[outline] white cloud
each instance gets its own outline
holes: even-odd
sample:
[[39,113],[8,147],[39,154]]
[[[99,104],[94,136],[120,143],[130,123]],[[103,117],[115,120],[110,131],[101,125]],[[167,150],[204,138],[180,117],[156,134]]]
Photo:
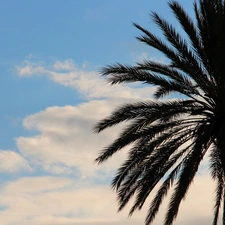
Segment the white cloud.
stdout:
[[[115,138],[120,130],[121,126],[116,127],[99,135],[93,134],[93,127],[96,122],[106,116],[119,105],[125,102],[137,101],[139,99],[150,99],[153,88],[149,87],[142,88],[138,86],[114,86],[109,88],[109,86],[104,79],[100,78],[100,75],[94,71],[85,71],[77,68],[72,60],[70,59],[62,62],[56,61],[50,65],[46,65],[42,62],[41,64],[25,61],[19,68],[17,66],[18,74],[25,74],[24,69],[29,67],[29,74],[46,76],[50,79],[63,85],[72,87],[81,93],[84,97],[88,99],[88,102],[75,106],[51,107],[41,112],[31,115],[24,119],[23,125],[28,129],[32,129],[38,131],[39,135],[28,137],[21,137],[17,138],[17,144],[22,154],[35,164],[40,166],[49,172],[57,174],[64,173],[66,174],[73,173],[74,170],[83,177],[96,175],[100,169],[96,169],[96,165],[94,163],[98,150],[107,144]],[[111,173],[116,164],[122,160],[121,154],[119,154],[105,166],[103,165],[101,170],[104,174]]]
[[39,131],[39,135],[28,137],[21,137],[17,138],[17,144],[21,154],[28,158],[33,163],[40,166],[49,172],[58,174],[61,173],[75,173],[75,170],[84,177],[97,175],[97,171],[104,168],[104,173],[109,172],[110,174],[117,163],[122,161],[118,159],[122,156],[120,154],[108,164],[98,167],[94,162],[94,160],[97,156],[97,152],[104,146],[109,143],[112,139],[116,137],[120,127],[117,127],[99,135],[93,133],[93,127],[96,121],[109,113],[116,103],[111,102],[111,104],[107,101],[93,101],[76,106],[54,107],[50,107],[43,111],[30,116],[26,118],[23,123],[27,129]]
[[134,86],[128,85],[111,86],[107,84],[105,79],[101,78],[99,74],[95,71],[86,71],[82,69],[77,68],[74,62],[70,59],[62,62],[60,61],[56,61],[49,65],[43,67],[43,62],[37,63],[33,63],[27,60],[23,62],[21,66],[16,67],[17,72],[20,76],[24,76],[39,75],[45,76],[50,79],[57,83],[73,88],[80,92],[85,98],[90,99],[108,98],[127,99],[133,100],[136,99],[151,98],[151,95],[154,89],[153,87],[138,87],[134,88]]
[[[93,163],[98,151],[111,142],[121,130],[122,126],[117,126],[100,134],[93,134],[92,128],[98,120],[108,115],[117,106],[125,102],[147,99],[151,98],[153,88],[134,86],[117,86],[109,88],[95,71],[86,71],[77,68],[72,60],[67,60],[63,62],[57,61],[50,65],[37,64],[26,61],[24,65],[17,68],[19,76],[32,75],[39,75],[44,76],[60,84],[74,88],[86,98],[87,102],[76,106],[50,107],[42,111],[29,116],[24,119],[23,124],[26,129],[38,132],[38,134],[27,137],[17,137],[16,142],[22,156],[26,157],[31,165],[40,167],[48,172],[62,176],[75,175],[73,180],[68,178],[38,177],[20,179],[4,185],[1,191],[4,195],[0,196],[0,203],[7,208],[0,213],[0,219],[7,225],[15,224],[22,225],[75,225],[127,225],[143,224],[148,205],[148,201],[142,211],[134,214],[132,218],[127,219],[128,209],[116,215],[116,196],[108,186],[98,184],[108,182],[119,163],[123,160],[126,150],[117,154],[105,164],[98,166]],[[190,225],[198,221],[199,225],[208,225],[212,223],[209,218],[212,214],[212,202],[213,184],[204,170],[203,175],[197,177],[186,200],[182,205],[176,224]],[[166,203],[161,208],[154,224],[158,225],[162,223],[166,210]]]
[[72,59],[69,59],[62,62],[60,61],[56,61],[53,66],[54,69],[57,70],[67,70],[65,71],[74,70],[76,68]]
[[62,188],[72,184],[73,182],[71,179],[60,177],[42,176],[44,177],[25,177],[12,181],[8,182],[0,191],[6,195],[9,195],[13,197],[22,195],[31,194],[35,194],[46,193],[46,192],[58,190]]
[[[108,186],[79,186],[79,181],[66,178],[42,177],[26,177],[8,183],[1,188],[0,205],[6,208],[0,214],[0,219],[3,224],[8,225],[12,224],[31,225],[50,225],[54,224],[63,225],[68,225],[72,224],[79,225],[89,225],[93,224],[104,225],[106,224],[111,225],[128,225],[143,224],[149,202],[147,202],[142,211],[135,213],[132,218],[127,218],[127,215],[129,207],[120,213],[116,213],[115,194],[110,190]],[[213,185],[208,176],[200,176],[195,181],[185,201],[181,206],[180,212],[176,221],[175,225],[181,224],[188,225],[196,224],[201,225],[210,225],[211,221],[212,197]],[[163,204],[154,224],[158,225],[162,224],[166,210],[166,204]],[[167,203],[168,199],[164,202]]]
[[0,150],[0,173],[13,173],[18,172],[23,170],[30,171],[31,171],[31,169],[27,162],[22,156],[15,152],[10,150]]
[[131,57],[132,59],[135,63],[138,62],[142,62],[146,60],[150,60],[155,62],[164,63],[169,60],[163,56],[153,56],[155,57],[150,56],[147,52],[142,52],[141,54],[131,53]]
[[33,63],[27,60],[25,60],[22,64],[21,66],[16,66],[16,69],[19,75],[19,76],[24,77],[28,76],[28,77],[34,74],[40,74],[44,72],[44,67],[38,63]]

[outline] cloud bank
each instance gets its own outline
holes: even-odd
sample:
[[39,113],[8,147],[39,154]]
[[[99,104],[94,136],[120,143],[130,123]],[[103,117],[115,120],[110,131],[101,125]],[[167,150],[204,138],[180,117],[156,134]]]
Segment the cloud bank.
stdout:
[[[55,61],[51,63],[25,61],[20,65],[16,67],[17,72],[21,79],[32,79],[32,76],[42,76],[64,86],[75,89],[85,101],[77,105],[53,106],[26,117],[23,121],[24,128],[30,131],[35,131],[34,135],[17,137],[16,142],[19,152],[0,150],[0,172],[31,171],[31,175],[9,181],[1,186],[0,207],[0,220],[7,225],[17,224],[22,225],[103,225],[128,225],[144,224],[144,219],[147,211],[148,201],[142,211],[135,213],[132,218],[127,218],[129,207],[121,213],[117,213],[116,195],[110,189],[110,181],[117,167],[126,155],[126,151],[120,152],[106,163],[98,166],[94,162],[100,149],[107,145],[118,135],[123,125],[112,128],[98,135],[93,133],[93,126],[100,119],[106,116],[119,105],[126,102],[150,99],[154,89],[150,87],[140,87],[140,85],[123,85],[110,87],[102,77],[95,71],[86,71],[75,64],[73,60],[69,59],[64,61]],[[210,216],[212,215],[212,194],[214,190],[214,186],[207,173],[203,173],[197,177],[190,192],[181,208],[176,224],[190,225],[194,223],[207,225],[211,224]],[[154,224],[161,225],[166,211],[166,204],[167,200],[163,206]]]

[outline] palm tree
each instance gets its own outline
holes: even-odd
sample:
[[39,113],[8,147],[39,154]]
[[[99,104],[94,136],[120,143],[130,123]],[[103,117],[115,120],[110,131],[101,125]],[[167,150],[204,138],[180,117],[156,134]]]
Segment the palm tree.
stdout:
[[[161,186],[157,189],[157,193],[150,204],[145,223],[147,225],[153,222],[161,204],[169,189],[173,187],[173,190],[164,222],[165,225],[171,225],[177,216],[180,204],[186,195],[199,167],[207,152],[209,153],[211,175],[216,184],[216,190],[213,225],[217,224],[220,207],[223,200],[223,225],[225,225],[225,91],[225,0],[200,0],[192,5],[196,16],[193,21],[177,1],[169,1],[169,6],[186,34],[185,38],[179,34],[173,26],[155,12],[151,14],[153,20],[163,32],[165,40],[161,39],[136,23],[133,25],[143,33],[137,39],[164,54],[168,58],[168,63],[158,62],[147,60],[137,63],[133,66],[120,64],[110,65],[102,69],[101,74],[108,77],[108,81],[112,84],[139,82],[157,86],[154,96],[156,100],[127,104],[117,109],[109,116],[98,123],[95,127],[95,132],[100,132],[105,129],[125,121],[130,121],[117,139],[102,151],[96,161],[101,164],[118,151],[131,144],[127,158],[119,168],[112,182],[112,186],[118,194],[119,211],[125,207],[131,198],[135,195],[135,201],[130,211],[131,216],[136,209],[141,209],[152,190],[161,182]],[[179,93],[180,98],[176,100],[161,99],[172,93]]]

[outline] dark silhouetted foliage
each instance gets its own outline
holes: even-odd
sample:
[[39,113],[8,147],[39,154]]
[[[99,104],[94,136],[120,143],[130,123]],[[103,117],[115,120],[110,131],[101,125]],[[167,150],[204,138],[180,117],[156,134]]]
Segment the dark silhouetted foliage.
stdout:
[[[199,166],[208,151],[210,156],[210,167],[212,178],[217,184],[216,189],[213,225],[217,225],[221,202],[225,200],[225,77],[225,2],[221,0],[199,0],[194,3],[195,21],[189,16],[178,2],[171,0],[168,4],[181,26],[186,35],[182,36],[171,24],[154,12],[151,14],[153,21],[162,31],[165,39],[161,39],[146,29],[135,23],[133,25],[143,33],[136,39],[156,49],[167,57],[168,63],[146,60],[131,66],[120,64],[110,65],[102,69],[101,74],[107,77],[109,82],[114,85],[122,83],[139,82],[156,86],[157,88],[154,94],[155,100],[127,104],[117,109],[108,117],[100,121],[95,128],[96,133],[125,121],[129,121],[127,127],[122,131],[117,139],[102,151],[96,161],[101,164],[118,151],[131,144],[130,150],[127,158],[119,168],[112,182],[112,186],[116,191],[118,195],[119,210],[122,210],[133,196],[136,198],[130,212],[131,216],[136,209],[141,209],[147,198],[157,184],[161,183],[149,207],[145,223],[147,225],[152,223],[164,198],[171,187],[173,189],[164,222],[165,225],[171,225],[177,216],[180,204],[186,195],[199,167]],[[179,99],[175,100],[161,99],[173,93],[178,93]],[[223,224],[225,225],[225,204],[223,204]]]

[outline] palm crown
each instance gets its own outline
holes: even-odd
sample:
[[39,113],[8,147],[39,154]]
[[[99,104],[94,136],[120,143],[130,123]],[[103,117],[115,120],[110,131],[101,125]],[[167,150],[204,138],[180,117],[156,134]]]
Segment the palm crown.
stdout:
[[[132,196],[135,196],[135,201],[130,211],[130,216],[137,209],[141,209],[146,199],[159,182],[163,181],[151,203],[147,215],[145,224],[151,224],[155,217],[164,198],[167,194],[169,189],[173,186],[173,192],[171,196],[164,224],[168,225],[172,224],[178,213],[180,203],[185,196],[195,176],[201,162],[208,151],[210,155],[210,166],[212,178],[217,182],[213,224],[217,224],[220,206],[225,194],[225,187],[224,183],[225,175],[225,2],[221,0],[200,0],[193,4],[195,13],[195,21],[191,19],[178,2],[172,0],[168,3],[173,12],[186,34],[185,38],[180,35],[174,27],[156,13],[152,13],[153,20],[162,31],[165,39],[161,39],[138,24],[133,25],[143,33],[137,39],[158,50],[168,58],[169,62],[165,63],[148,60],[138,63],[133,66],[118,64],[108,66],[102,69],[102,75],[107,76],[111,84],[138,82],[157,86],[154,96],[156,100],[127,104],[117,109],[108,117],[100,121],[95,127],[95,131],[99,132],[124,121],[131,121],[117,139],[102,151],[96,161],[101,163],[126,146],[133,143],[127,158],[118,170],[112,182],[112,186],[118,194],[119,210],[124,208]],[[159,100],[172,93],[178,93],[185,97],[176,100]],[[225,224],[225,212],[223,208],[223,224]]]

